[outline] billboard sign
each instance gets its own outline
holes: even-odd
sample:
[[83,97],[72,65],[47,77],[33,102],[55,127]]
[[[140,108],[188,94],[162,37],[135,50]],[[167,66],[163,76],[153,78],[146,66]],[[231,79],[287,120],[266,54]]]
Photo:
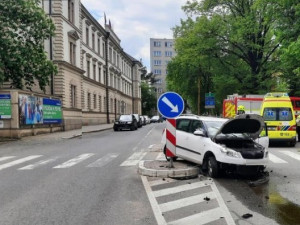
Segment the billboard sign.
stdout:
[[0,94],[0,119],[11,119],[11,95],[9,94]]
[[62,121],[62,117],[61,102],[60,100],[50,99],[44,98],[43,101],[43,123],[46,124],[60,124]]
[[33,96],[25,95],[19,95],[19,113],[20,123],[21,125],[44,124],[57,124],[61,123],[62,119],[61,104],[60,100],[51,99]]

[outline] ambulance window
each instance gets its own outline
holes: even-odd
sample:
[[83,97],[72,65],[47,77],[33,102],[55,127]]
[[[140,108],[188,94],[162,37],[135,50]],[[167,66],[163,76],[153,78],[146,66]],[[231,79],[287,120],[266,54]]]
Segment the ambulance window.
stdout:
[[292,113],[290,108],[279,108],[278,111],[279,111],[278,113],[279,117],[279,121],[291,121],[293,118]]
[[276,108],[265,108],[264,111],[263,116],[264,120],[269,121],[275,121],[276,119]]

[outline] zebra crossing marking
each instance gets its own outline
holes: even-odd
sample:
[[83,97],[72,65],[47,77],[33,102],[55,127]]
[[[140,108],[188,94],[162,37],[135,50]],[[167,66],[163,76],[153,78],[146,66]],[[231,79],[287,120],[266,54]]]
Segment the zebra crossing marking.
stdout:
[[283,160],[275,155],[270,153],[269,154],[269,160],[274,163],[288,163],[284,160]]
[[222,209],[220,208],[215,208],[206,211],[183,218],[178,220],[169,222],[168,225],[180,225],[184,224],[193,225],[202,225],[218,220],[222,217],[224,217],[224,213]]
[[3,161],[14,158],[16,156],[4,156],[6,157],[1,157],[0,160],[0,162]]
[[279,151],[279,152],[291,157],[292,158],[296,159],[296,160],[300,161],[300,154],[295,153],[290,151]]
[[36,168],[47,164],[56,160],[56,157],[55,159],[53,158],[54,159],[42,160],[37,162],[33,164],[28,165],[18,169],[19,170],[31,170]]
[[0,170],[1,170],[17,165],[25,162],[28,161],[41,157],[43,155],[34,155],[30,156],[23,158],[7,163],[0,165]]
[[167,195],[174,194],[184,191],[186,191],[190,190],[207,186],[209,184],[202,182],[195,182],[197,183],[187,184],[181,185],[176,187],[168,188],[156,191],[153,191],[153,193],[155,197],[159,197]]
[[187,206],[199,203],[205,201],[204,198],[207,197],[212,200],[216,198],[216,195],[212,192],[209,192],[205,193],[180,199],[178,200],[172,201],[165,203],[159,205],[161,210],[163,213],[169,211],[173,210]]
[[78,156],[63,163],[57,166],[53,167],[53,168],[57,169],[55,168],[69,168],[85,160],[94,155],[95,154],[89,153],[85,154],[83,154]]
[[108,154],[94,162],[88,165],[87,167],[100,167],[104,166],[114,159],[120,155],[115,153],[114,153],[110,153]]
[[131,155],[127,160],[123,162],[120,166],[133,166],[137,165],[142,158],[148,153],[143,151],[142,151],[140,152],[136,152]]

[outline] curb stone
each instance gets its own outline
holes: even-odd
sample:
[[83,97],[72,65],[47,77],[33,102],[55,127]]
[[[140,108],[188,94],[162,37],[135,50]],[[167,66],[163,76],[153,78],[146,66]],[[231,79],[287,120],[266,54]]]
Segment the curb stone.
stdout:
[[138,172],[141,175],[153,177],[172,178],[183,178],[198,177],[199,173],[199,168],[196,166],[191,166],[187,168],[183,168],[179,169],[174,168],[164,169],[164,170],[156,168],[146,168],[145,163],[149,162],[153,162],[153,161],[165,163],[165,161],[151,160],[149,160],[139,161]]

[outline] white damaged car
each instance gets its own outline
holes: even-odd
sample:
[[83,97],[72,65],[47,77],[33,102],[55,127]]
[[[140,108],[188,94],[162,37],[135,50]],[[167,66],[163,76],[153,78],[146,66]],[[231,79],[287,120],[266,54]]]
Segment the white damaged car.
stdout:
[[[197,116],[193,115],[183,116],[176,118],[176,140],[175,157],[172,159],[180,158],[202,165],[202,169],[211,177],[218,177],[221,172],[234,170],[241,173],[247,173],[256,174],[263,171],[268,162],[268,151],[269,139],[267,135],[267,129],[262,117],[254,114],[242,114],[233,119],[229,119],[210,117]],[[163,132],[162,142],[164,145],[164,154],[166,151],[166,132]]]

